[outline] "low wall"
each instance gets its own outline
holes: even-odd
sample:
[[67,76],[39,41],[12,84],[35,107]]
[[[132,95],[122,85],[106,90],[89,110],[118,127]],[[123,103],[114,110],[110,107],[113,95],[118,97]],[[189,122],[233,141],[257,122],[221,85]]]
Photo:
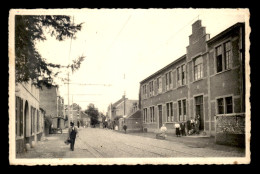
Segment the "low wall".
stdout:
[[233,114],[219,115],[215,116],[216,129],[215,138],[215,142],[218,144],[232,145],[233,146],[245,147],[245,115],[244,113],[240,113],[238,114]]
[[25,145],[23,137],[22,139],[20,139],[16,140],[16,153],[23,153],[25,150]]

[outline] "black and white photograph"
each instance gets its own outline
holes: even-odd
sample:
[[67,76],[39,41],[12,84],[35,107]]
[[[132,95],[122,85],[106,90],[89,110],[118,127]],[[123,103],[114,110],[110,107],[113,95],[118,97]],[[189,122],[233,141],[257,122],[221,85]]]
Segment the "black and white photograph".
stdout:
[[199,9],[186,8],[152,9],[92,9],[10,9],[9,14],[8,52],[9,56],[9,96],[8,100],[9,110],[9,159],[10,165],[127,165],[136,165],[221,164],[250,164],[251,117],[250,90],[250,42],[249,37],[251,30],[249,23],[251,13],[247,8]]

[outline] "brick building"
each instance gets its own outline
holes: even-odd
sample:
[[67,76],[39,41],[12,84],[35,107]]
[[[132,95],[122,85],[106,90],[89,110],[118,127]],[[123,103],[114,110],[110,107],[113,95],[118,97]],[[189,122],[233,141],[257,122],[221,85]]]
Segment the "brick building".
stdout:
[[31,80],[27,83],[16,83],[15,88],[15,127],[16,149],[16,153],[20,153],[25,151],[25,147],[27,143],[31,146],[33,141],[36,143],[41,140],[42,135],[43,137],[44,131],[44,111],[40,108],[39,103],[39,89],[35,86],[33,85]]
[[[110,120],[114,120],[114,118],[119,117],[123,117],[124,115],[128,115],[133,112],[133,105],[139,101],[137,100],[131,100],[127,98],[123,95],[121,99],[120,99],[116,102],[115,103],[108,106],[108,108],[107,115]],[[136,106],[135,110],[137,108]]]
[[199,115],[201,119],[200,130],[210,135],[215,135],[215,116],[223,114],[237,114],[245,112],[245,77],[244,62],[245,58],[244,51],[244,40],[245,34],[244,23],[238,23],[232,26],[210,39],[210,35],[206,33],[206,29],[201,24],[201,19],[192,24],[192,33],[189,37],[189,44],[186,49],[186,54],[182,56],[140,82],[141,98],[141,107],[143,122],[143,127],[149,131],[153,131],[160,128],[164,123],[170,132],[174,132],[173,123],[181,121],[186,121],[192,117]]
[[46,113],[46,117],[50,117],[52,120],[53,129],[54,128],[63,128],[65,127],[65,123],[64,104],[64,99],[60,96],[59,89],[57,85],[53,85],[49,88],[45,87],[47,86],[42,86],[42,88],[39,93],[40,93],[40,107],[44,109]]

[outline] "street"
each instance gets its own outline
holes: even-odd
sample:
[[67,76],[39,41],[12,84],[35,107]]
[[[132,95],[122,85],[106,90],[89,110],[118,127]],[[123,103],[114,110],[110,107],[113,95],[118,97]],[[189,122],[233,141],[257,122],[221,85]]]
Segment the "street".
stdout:
[[234,147],[221,146],[222,149],[214,149],[206,147],[191,146],[191,143],[185,143],[182,141],[191,140],[198,143],[201,140],[192,140],[195,138],[190,138],[184,137],[180,138],[176,138],[168,136],[166,140],[161,140],[149,137],[139,136],[143,133],[127,134],[108,129],[92,128],[79,128],[79,137],[77,137],[74,151],[70,151],[69,145],[66,145],[64,142],[67,136],[67,130],[63,130],[64,134],[52,134],[43,141],[39,141],[36,147],[23,154],[18,154],[16,158],[153,158],[157,157],[161,158],[166,157],[244,157],[245,155],[244,150],[229,150],[226,148],[237,149]]

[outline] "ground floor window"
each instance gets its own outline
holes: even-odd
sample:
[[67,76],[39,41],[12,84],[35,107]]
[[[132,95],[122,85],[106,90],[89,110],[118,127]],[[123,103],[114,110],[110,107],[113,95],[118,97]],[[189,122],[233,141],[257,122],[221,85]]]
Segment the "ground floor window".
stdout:
[[184,100],[179,100],[178,103],[178,121],[186,121],[186,99],[182,99]]
[[223,97],[225,98],[221,98],[217,99],[217,110],[218,108],[217,113],[220,114],[226,114],[233,113],[233,102],[232,97]]
[[167,112],[167,122],[172,122],[173,120],[173,104],[171,101],[170,103],[166,103],[166,107],[167,111],[166,114]]
[[151,122],[155,122],[154,108],[155,107],[150,107],[150,120]]
[[22,136],[23,134],[23,101],[20,97],[16,97],[16,118],[15,116],[16,120],[16,126],[15,124],[16,130],[16,136]]
[[143,122],[146,123],[148,121],[147,116],[147,108],[146,108],[144,109],[143,110]]

